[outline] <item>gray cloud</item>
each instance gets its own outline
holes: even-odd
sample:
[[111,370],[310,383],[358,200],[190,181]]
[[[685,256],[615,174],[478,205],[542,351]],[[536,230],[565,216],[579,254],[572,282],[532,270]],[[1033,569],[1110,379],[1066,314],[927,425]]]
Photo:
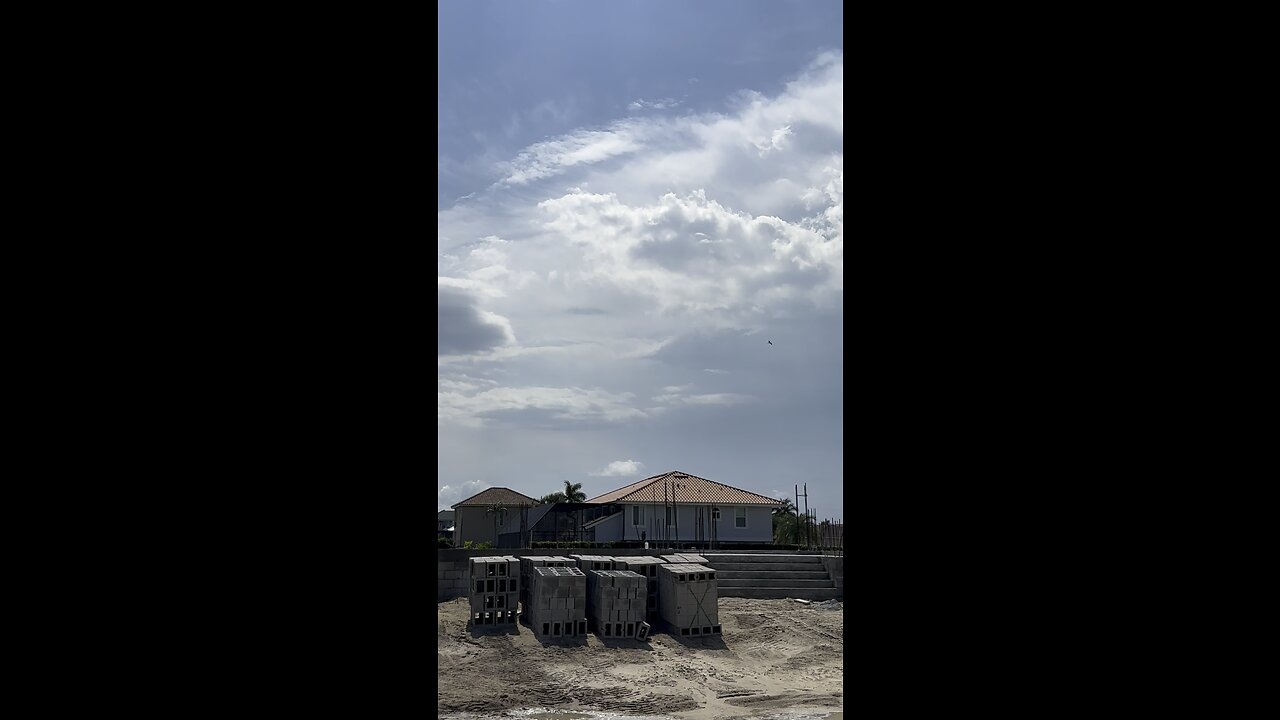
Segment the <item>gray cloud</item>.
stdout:
[[438,285],[438,355],[460,355],[484,352],[505,345],[509,340],[509,329],[502,324],[503,319],[484,312],[479,308],[475,297],[461,288]]

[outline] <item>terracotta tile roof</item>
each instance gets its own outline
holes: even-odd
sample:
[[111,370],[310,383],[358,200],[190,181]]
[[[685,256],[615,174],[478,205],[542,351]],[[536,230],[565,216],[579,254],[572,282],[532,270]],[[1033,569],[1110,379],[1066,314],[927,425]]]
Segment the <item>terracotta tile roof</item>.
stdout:
[[456,508],[463,506],[486,506],[497,503],[501,503],[507,507],[518,506],[522,504],[535,505],[537,501],[529,497],[505,487],[491,487],[450,507]]
[[717,505],[780,505],[780,501],[755,493],[677,471],[672,471],[645,479],[587,501],[596,504],[620,502],[633,503],[664,503],[664,484],[668,501],[674,500],[676,504]]

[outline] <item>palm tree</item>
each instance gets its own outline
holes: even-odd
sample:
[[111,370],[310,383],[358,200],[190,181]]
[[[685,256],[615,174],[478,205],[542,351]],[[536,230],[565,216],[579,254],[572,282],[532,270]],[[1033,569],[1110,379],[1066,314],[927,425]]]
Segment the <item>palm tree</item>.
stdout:
[[498,534],[498,528],[503,520],[506,513],[506,509],[502,503],[498,502],[490,505],[486,509],[486,515],[492,514],[494,517],[494,545],[497,546]]
[[[578,503],[582,502],[586,500],[586,495],[581,491],[582,483],[572,483],[568,480],[564,481],[565,488],[563,494],[565,502]],[[571,514],[570,519],[572,523],[573,530],[576,540],[577,526],[577,518]]]
[[792,543],[799,543],[799,538],[804,519],[795,514],[776,513],[774,517],[774,542],[779,544]]
[[782,504],[772,510],[772,524],[774,532],[775,542],[782,542],[778,539],[779,535],[779,528],[785,524],[789,529],[791,525],[787,519],[796,517],[797,513],[790,498],[784,498],[780,500]]
[[564,494],[560,492],[557,492],[545,495],[538,499],[537,504],[554,504],[566,501]]
[[586,501],[586,497],[585,493],[581,492],[582,484],[578,483],[571,484],[568,480],[564,481],[565,486],[565,490],[563,494],[565,501],[578,503]]

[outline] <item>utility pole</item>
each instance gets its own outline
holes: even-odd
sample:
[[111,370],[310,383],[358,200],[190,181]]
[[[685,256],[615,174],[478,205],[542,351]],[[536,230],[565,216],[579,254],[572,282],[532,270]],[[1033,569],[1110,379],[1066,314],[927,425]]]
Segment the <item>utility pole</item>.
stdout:
[[807,488],[807,482],[804,485],[805,515],[805,530],[806,550],[811,546],[811,534],[809,518],[809,512]]
[[804,497],[804,514],[802,518],[804,529],[804,533],[806,549],[809,547],[810,542],[809,515],[807,487],[807,483],[804,483],[804,493],[797,493],[797,512],[799,512],[799,498]]

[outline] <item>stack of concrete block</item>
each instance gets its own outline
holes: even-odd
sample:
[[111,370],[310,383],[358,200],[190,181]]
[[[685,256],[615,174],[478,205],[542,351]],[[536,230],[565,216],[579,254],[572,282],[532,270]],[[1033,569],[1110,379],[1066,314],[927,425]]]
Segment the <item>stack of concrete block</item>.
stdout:
[[517,558],[506,556],[502,557],[481,557],[471,558],[469,564],[468,592],[470,600],[470,619],[473,627],[514,624],[517,619],[520,591],[519,562]]
[[686,563],[674,563],[657,566],[659,582],[659,614],[674,634],[682,636],[700,636],[720,634],[721,630],[718,620],[718,592],[715,570],[701,565]]
[[575,559],[577,567],[585,572],[589,570],[598,571],[616,569],[615,564],[616,558],[610,556],[588,555],[573,554],[568,557]]
[[629,570],[590,570],[586,572],[588,605],[594,630],[603,638],[631,638],[642,640],[647,638],[650,626],[645,620],[647,604],[647,581],[644,576]]
[[532,568],[539,567],[576,567],[576,562],[569,558],[558,556],[526,556],[519,558],[520,566],[521,590],[520,601],[526,609],[530,606],[529,590],[532,582]]
[[587,632],[587,594],[585,573],[575,567],[536,567],[531,567],[529,590],[530,601],[525,606],[525,615],[535,634],[541,637],[584,637]]
[[692,553],[681,553],[677,554],[660,556],[669,563],[704,564],[708,562],[706,558]]
[[633,571],[647,579],[646,612],[646,619],[651,624],[657,623],[658,615],[659,594],[658,587],[657,566],[665,564],[665,560],[659,557],[647,556],[616,557],[614,569]]

